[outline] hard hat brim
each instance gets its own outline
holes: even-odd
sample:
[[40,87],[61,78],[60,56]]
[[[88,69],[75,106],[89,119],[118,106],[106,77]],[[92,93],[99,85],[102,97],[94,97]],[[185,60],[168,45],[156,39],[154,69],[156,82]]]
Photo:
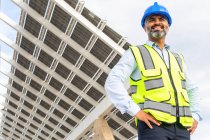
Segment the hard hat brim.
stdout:
[[166,17],[169,25],[170,27],[172,23],[172,20],[170,16],[167,12],[161,11],[157,11],[153,12],[146,14],[142,17],[141,24],[144,29],[145,23],[146,18],[152,15],[162,15]]

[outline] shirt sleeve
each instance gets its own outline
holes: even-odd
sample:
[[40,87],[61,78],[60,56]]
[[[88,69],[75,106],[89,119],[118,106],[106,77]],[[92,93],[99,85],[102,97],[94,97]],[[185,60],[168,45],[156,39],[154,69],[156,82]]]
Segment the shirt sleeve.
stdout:
[[186,82],[186,86],[190,102],[190,107],[192,114],[192,116],[195,120],[200,121],[201,121],[203,117],[202,116],[201,110],[200,107],[200,100],[198,87],[191,81],[191,78],[190,80],[187,72],[185,72]]
[[140,107],[135,103],[134,102],[129,95],[125,85],[128,81],[131,74],[136,64],[135,59],[130,49],[126,51],[118,62],[113,68],[110,72],[106,80],[105,85],[105,90],[108,97],[115,106],[117,108],[122,112],[120,113],[125,113],[125,112],[131,115],[131,116],[135,116],[135,115],[139,110],[140,112]]

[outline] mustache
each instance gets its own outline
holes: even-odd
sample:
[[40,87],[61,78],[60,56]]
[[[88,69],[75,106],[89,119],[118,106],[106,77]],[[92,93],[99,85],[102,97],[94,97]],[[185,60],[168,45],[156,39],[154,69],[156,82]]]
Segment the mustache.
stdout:
[[151,27],[151,29],[155,29],[155,27],[160,26],[161,29],[164,29],[164,26],[160,24],[155,24],[155,25]]

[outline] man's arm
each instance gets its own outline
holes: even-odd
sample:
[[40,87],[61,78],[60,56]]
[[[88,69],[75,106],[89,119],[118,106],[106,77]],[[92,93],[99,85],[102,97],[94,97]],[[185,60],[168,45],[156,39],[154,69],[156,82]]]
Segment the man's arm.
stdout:
[[194,119],[193,125],[189,128],[188,127],[188,131],[191,133],[189,134],[193,134],[197,127],[200,120],[201,122],[202,118],[202,114],[200,108],[200,100],[198,88],[195,84],[194,85],[186,72],[185,73],[186,81],[186,86],[190,102],[190,107],[192,114],[192,116]]
[[106,93],[109,98],[111,101],[115,106],[117,108],[122,112],[120,113],[124,113],[126,112],[132,116],[134,116],[140,109],[140,107],[136,104],[134,102],[129,95],[126,88],[125,87],[126,82],[128,81],[131,74],[136,66],[136,63],[133,55],[130,49],[128,50],[127,50],[118,62],[111,71],[108,76],[105,83],[105,87]]

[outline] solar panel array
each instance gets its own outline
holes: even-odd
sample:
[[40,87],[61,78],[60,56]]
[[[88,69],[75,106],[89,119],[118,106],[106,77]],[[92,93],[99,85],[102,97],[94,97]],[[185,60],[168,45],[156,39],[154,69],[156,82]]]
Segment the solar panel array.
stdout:
[[[2,111],[4,115],[1,126],[1,135],[6,138],[11,139],[20,139],[29,140],[27,139],[44,140],[50,139],[54,140],[71,139],[71,135],[82,123],[102,102],[106,97],[105,92],[103,87],[108,74],[111,69],[118,61],[122,55],[118,49],[126,50],[130,45],[126,39],[109,27],[104,20],[101,19],[84,6],[84,2],[76,0],[64,0],[64,5],[58,4],[56,0],[13,0],[13,2],[22,9],[19,24],[13,28],[18,31],[15,44],[7,43],[14,51],[13,60],[9,62],[12,66],[11,73],[7,75],[9,78],[9,83],[4,87],[8,88],[6,98],[5,107]],[[133,118],[127,114],[121,114],[117,109],[112,106],[108,107],[104,106],[107,110],[102,113],[96,115],[106,119],[111,129],[116,140],[124,140],[136,138],[136,127]],[[77,134],[76,140],[85,140],[92,139],[93,131],[93,123],[89,124],[84,130]],[[106,36],[119,47],[115,49],[94,32],[84,26],[87,23],[91,23],[96,31]],[[71,7],[78,14],[80,18],[84,18],[86,22],[82,22],[77,18],[70,14],[71,10],[67,11],[65,7],[66,5]],[[9,24],[12,22],[4,20]]]

